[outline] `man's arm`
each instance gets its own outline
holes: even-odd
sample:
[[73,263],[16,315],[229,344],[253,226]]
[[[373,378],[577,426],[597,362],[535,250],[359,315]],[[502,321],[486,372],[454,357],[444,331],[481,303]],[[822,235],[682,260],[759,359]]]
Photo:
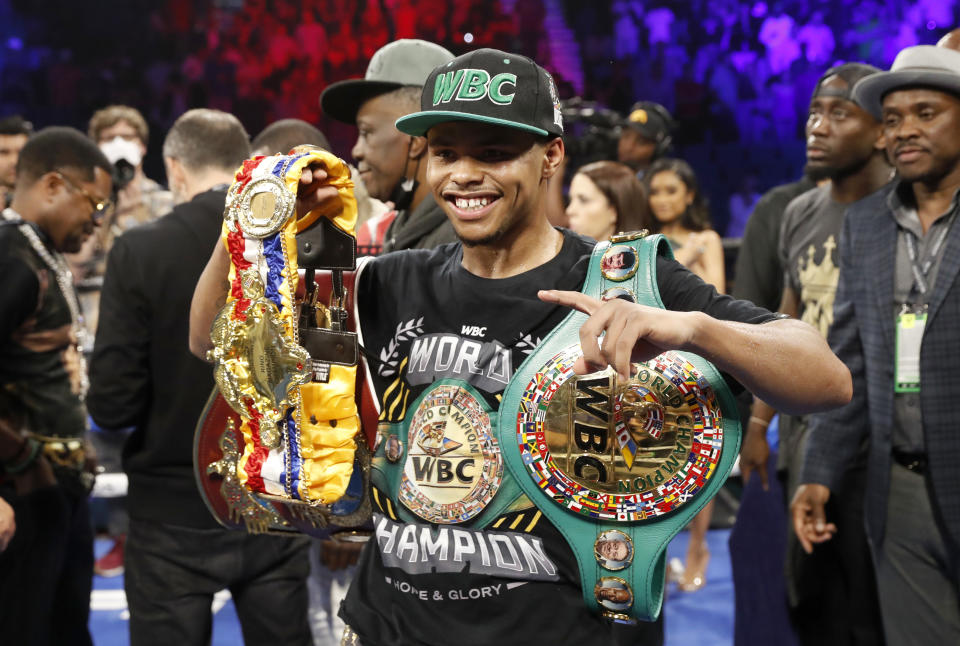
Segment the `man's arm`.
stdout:
[[851,373],[853,388],[851,401],[843,407],[811,417],[799,480],[801,484],[791,503],[791,513],[796,533],[806,551],[812,551],[813,545],[830,539],[836,530],[835,526],[826,522],[824,505],[839,485],[848,465],[854,460],[864,438],[869,433],[867,407],[867,390],[864,359],[851,283],[856,278],[858,269],[853,266],[854,253],[851,245],[850,218],[845,218],[838,255],[840,268],[837,291],[834,304],[834,319],[828,335],[829,345]]
[[106,429],[120,429],[135,425],[144,417],[148,407],[150,382],[149,353],[149,323],[151,314],[148,302],[143,291],[146,287],[145,280],[136,264],[136,251],[130,249],[127,238],[123,236],[117,239],[109,254],[100,299],[100,313],[94,350],[90,364],[90,388],[86,402],[89,413],[100,427]]
[[[210,337],[210,327],[217,314],[224,305],[229,288],[228,279],[230,260],[222,241],[218,241],[195,289],[191,303],[189,343],[191,353],[205,361],[207,351],[213,347]],[[296,208],[297,217],[301,217],[329,200],[338,199],[338,188],[326,184],[327,176],[321,164],[313,164],[303,170],[299,181]]]
[[666,350],[682,350],[696,353],[713,362],[718,369],[731,375],[753,393],[779,410],[794,414],[803,414],[832,408],[847,403],[851,395],[850,375],[816,330],[801,321],[783,319],[761,324],[751,324],[719,320],[701,312],[680,312],[649,307],[616,299],[604,302],[578,292],[549,290],[539,292],[542,300],[572,307],[591,316],[580,329],[580,340],[584,356],[576,365],[579,373],[611,366],[624,378],[628,377],[631,362],[647,360]]
[[190,352],[207,362],[206,354],[213,346],[210,335],[210,327],[215,317],[225,303],[229,288],[228,278],[230,261],[222,242],[217,240],[213,252],[199,279],[191,301],[189,340]]

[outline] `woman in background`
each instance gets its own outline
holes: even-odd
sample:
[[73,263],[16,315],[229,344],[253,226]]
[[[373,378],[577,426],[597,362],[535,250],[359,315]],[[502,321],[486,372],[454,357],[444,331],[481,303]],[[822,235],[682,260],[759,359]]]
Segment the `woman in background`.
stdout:
[[649,199],[649,207],[652,214],[651,225],[652,233],[662,233],[670,240],[676,259],[706,282],[711,284],[722,294],[725,290],[725,277],[724,258],[721,238],[711,227],[707,203],[701,192],[695,175],[691,167],[683,159],[663,158],[655,162],[647,171],[644,179]]
[[[653,163],[644,176],[652,216],[651,225],[652,232],[665,234],[673,248],[676,260],[722,293],[725,289],[725,274],[724,257],[721,238],[711,227],[707,203],[700,191],[696,176],[687,162],[672,158],[662,158]],[[690,535],[685,566],[673,561],[670,565],[671,578],[677,579],[680,590],[691,592],[701,589],[706,581],[705,575],[710,555],[706,542],[706,534],[710,524],[714,504],[711,500],[689,524]]]
[[646,196],[643,185],[630,168],[618,162],[600,161],[588,164],[578,169],[571,181],[569,192],[570,201],[566,210],[571,230],[599,241],[604,241],[617,232],[634,231],[650,227]]

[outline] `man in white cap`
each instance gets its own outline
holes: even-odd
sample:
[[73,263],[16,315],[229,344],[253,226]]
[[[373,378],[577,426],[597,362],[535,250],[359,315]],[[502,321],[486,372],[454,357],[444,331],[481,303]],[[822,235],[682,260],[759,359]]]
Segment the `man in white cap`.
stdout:
[[382,239],[384,252],[412,248],[429,248],[456,240],[456,236],[442,209],[433,198],[425,180],[426,139],[401,133],[394,125],[397,119],[418,110],[423,83],[434,68],[453,59],[452,53],[440,46],[423,40],[403,39],[386,44],[371,57],[364,79],[351,79],[332,84],[323,91],[320,101],[323,111],[334,119],[357,126],[358,138],[351,152],[364,185],[374,199],[392,202],[397,213]]
[[840,272],[829,339],[833,349],[851,370],[854,382],[854,399],[841,409],[814,416],[798,490],[792,505],[795,530],[807,550],[831,538],[836,529],[824,516],[824,504],[831,495],[845,495],[837,487],[864,441],[869,443],[865,516],[876,572],[887,645],[960,643],[960,601],[958,597],[960,528],[960,441],[955,416],[959,391],[960,351],[956,342],[960,329],[960,229],[953,226],[960,206],[960,52],[940,47],[918,46],[901,50],[889,72],[868,76],[856,84],[853,97],[867,109],[881,109],[887,151],[900,176],[897,182],[847,209],[839,249]]

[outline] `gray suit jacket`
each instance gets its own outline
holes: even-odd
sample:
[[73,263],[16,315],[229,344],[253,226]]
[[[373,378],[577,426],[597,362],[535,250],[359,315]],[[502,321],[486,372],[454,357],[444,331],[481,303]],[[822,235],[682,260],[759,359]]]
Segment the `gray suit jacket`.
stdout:
[[[846,213],[839,249],[840,274],[834,309],[834,321],[828,338],[832,349],[851,371],[854,391],[852,401],[842,408],[813,416],[800,482],[825,484],[836,495],[845,470],[853,461],[862,441],[869,437],[868,480],[865,504],[867,534],[875,545],[882,543],[888,493],[894,408],[894,270],[898,228],[886,201],[895,184],[851,206]],[[954,542],[960,542],[960,279],[960,226],[951,227],[929,305],[927,324],[921,347],[921,408],[932,498]]]

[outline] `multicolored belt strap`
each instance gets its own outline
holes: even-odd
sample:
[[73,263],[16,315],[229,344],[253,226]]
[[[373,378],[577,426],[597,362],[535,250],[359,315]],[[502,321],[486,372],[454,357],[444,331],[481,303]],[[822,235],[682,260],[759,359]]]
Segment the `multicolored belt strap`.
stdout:
[[[663,596],[666,545],[722,486],[739,452],[740,426],[734,398],[719,372],[704,358],[685,352],[666,352],[649,361],[635,364],[631,378],[623,383],[611,369],[587,375],[574,375],[573,365],[581,353],[578,333],[587,316],[573,311],[530,355],[508,384],[499,413],[499,441],[509,470],[524,492],[565,537],[577,557],[585,603],[616,622],[652,621],[659,615]],[[656,282],[656,255],[673,255],[665,238],[641,233],[619,235],[595,247],[583,293],[605,300],[619,298],[663,309]]]
[[[296,299],[298,280],[296,235],[324,216],[352,237],[358,214],[349,169],[340,159],[325,151],[307,146],[295,148],[289,155],[258,156],[244,162],[228,192],[221,238],[230,258],[228,301],[213,323],[211,334],[215,346],[210,355],[215,363],[215,379],[224,398],[241,417],[242,451],[237,466],[237,478],[252,492],[308,502],[328,504],[337,501],[346,490],[353,468],[359,422],[355,400],[356,365],[325,365],[322,383],[317,381],[309,353],[299,344]],[[304,168],[313,163],[322,164],[339,196],[298,219],[295,207],[298,184]]]

